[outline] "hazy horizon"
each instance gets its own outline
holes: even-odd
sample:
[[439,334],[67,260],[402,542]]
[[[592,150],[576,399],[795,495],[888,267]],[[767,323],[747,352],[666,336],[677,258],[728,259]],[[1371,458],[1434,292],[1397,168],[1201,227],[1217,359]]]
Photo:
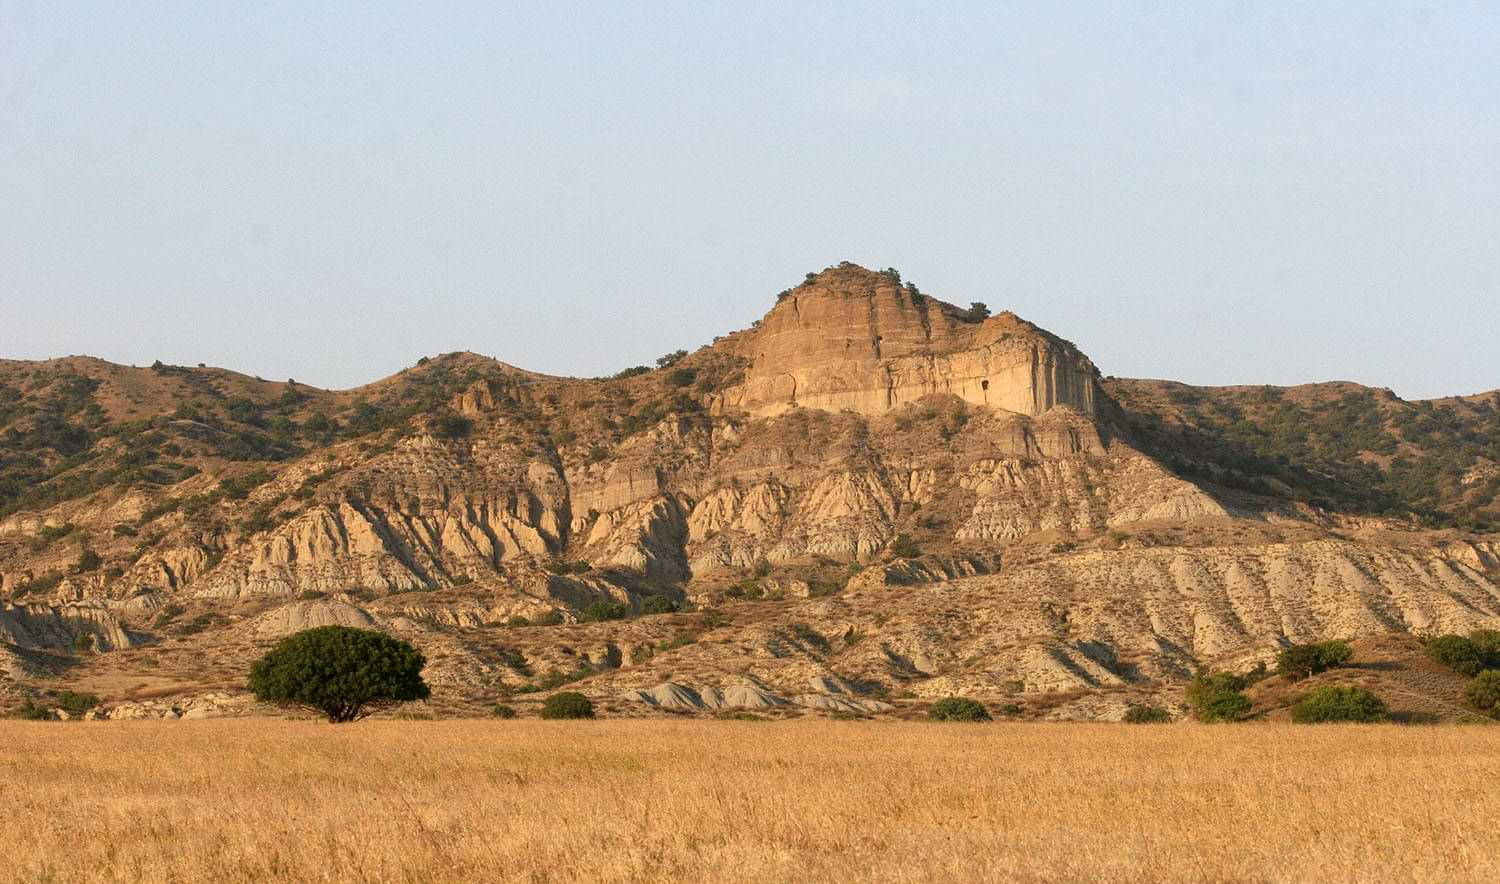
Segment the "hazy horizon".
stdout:
[[600,376],[750,325],[807,272],[848,260],[876,269],[892,265],[934,297],[1012,311],[1078,344],[1106,374],[1209,385],[1356,381],[1422,399],[1500,388],[1500,211],[1500,6],[1200,4],[1171,9],[821,5],[710,9],[695,5],[399,8],[49,4],[0,2],[0,358],[33,359],[85,353],[125,364],[201,363],[329,388],[358,387],[436,353],[469,350],[550,375]]

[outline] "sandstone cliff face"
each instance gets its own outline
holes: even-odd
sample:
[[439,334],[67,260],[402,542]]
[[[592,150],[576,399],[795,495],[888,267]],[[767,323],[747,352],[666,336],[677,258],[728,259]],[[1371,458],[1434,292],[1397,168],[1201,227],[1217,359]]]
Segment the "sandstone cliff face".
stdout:
[[769,415],[800,407],[878,415],[933,394],[950,394],[969,403],[1036,416],[1061,405],[1086,415],[1095,414],[1096,369],[1077,349],[1006,312],[982,321],[967,319],[936,301],[902,288],[894,279],[856,267],[826,270],[817,280],[791,291],[737,346],[749,363],[744,383],[727,391],[719,407],[741,409],[755,415]]

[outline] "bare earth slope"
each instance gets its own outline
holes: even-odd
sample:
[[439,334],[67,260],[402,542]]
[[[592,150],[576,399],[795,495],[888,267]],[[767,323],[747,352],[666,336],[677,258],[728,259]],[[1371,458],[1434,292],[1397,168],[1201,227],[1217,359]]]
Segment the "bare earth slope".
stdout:
[[244,668],[276,636],[321,623],[374,626],[407,637],[428,651],[437,711],[475,710],[506,695],[571,682],[620,714],[753,707],[784,715],[815,710],[902,715],[924,699],[958,691],[1012,700],[1030,715],[1114,718],[1132,698],[1171,693],[1196,666],[1253,664],[1289,641],[1500,626],[1500,539],[1492,532],[1500,474],[1500,408],[1494,395],[1418,404],[1353,386],[1206,389],[1102,377],[1077,347],[1010,314],[944,304],[887,273],[841,264],[784,293],[755,327],[610,379],[539,376],[469,352],[436,357],[359,390],[332,392],[207,368],[118,366],[88,358],[0,363],[0,693],[15,697],[65,685],[93,688],[130,716],[241,708]]

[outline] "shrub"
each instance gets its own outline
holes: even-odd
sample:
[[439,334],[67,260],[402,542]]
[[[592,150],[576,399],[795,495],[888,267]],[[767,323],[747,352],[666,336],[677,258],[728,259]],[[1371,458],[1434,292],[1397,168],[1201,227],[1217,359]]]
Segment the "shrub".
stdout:
[[260,701],[307,707],[325,714],[332,723],[353,722],[380,709],[413,700],[425,700],[431,693],[421,676],[426,658],[410,644],[377,631],[338,626],[324,626],[300,632],[281,640],[251,668],[248,688]]
[[913,559],[922,556],[922,551],[915,541],[907,534],[901,533],[891,542],[890,551],[895,558],[906,559]]
[[1452,634],[1439,636],[1428,641],[1426,647],[1428,655],[1434,660],[1460,674],[1468,676],[1475,676],[1485,668],[1485,655],[1478,644],[1469,638]]
[[1500,669],[1500,631],[1488,629],[1473,630],[1469,635],[1470,641],[1474,643],[1485,659],[1486,668],[1495,668]]
[[50,709],[33,701],[28,697],[22,704],[11,712],[10,717],[23,720],[39,721],[52,720],[54,717]]
[[594,707],[591,701],[581,693],[567,691],[552,695],[544,702],[541,712],[541,719],[589,719],[594,717]]
[[1477,711],[1493,718],[1500,718],[1500,671],[1490,670],[1481,673],[1468,684],[1464,691],[1465,700]]
[[1250,714],[1253,705],[1247,696],[1240,692],[1221,692],[1207,697],[1195,710],[1198,717],[1201,721],[1209,723],[1220,722],[1230,722],[1242,720]]
[[1288,646],[1278,654],[1277,673],[1295,681],[1301,680],[1335,667],[1347,664],[1353,658],[1353,651],[1346,642],[1336,640]]
[[468,435],[472,430],[473,425],[471,420],[455,413],[445,411],[434,418],[431,423],[431,430],[435,436],[441,439],[457,439]]
[[81,552],[79,558],[73,567],[74,573],[85,573],[97,570],[102,565],[102,558],[97,552],[89,548],[84,548]]
[[663,595],[653,594],[643,598],[640,605],[640,612],[644,615],[655,615],[672,613],[677,611],[679,606],[675,600]]
[[510,705],[500,704],[493,707],[492,713],[495,717],[503,719],[514,719],[517,715],[516,710]]
[[73,715],[83,715],[92,709],[100,703],[100,697],[87,693],[80,693],[66,690],[59,692],[56,696],[56,706]]
[[1247,683],[1245,677],[1225,672],[1204,672],[1195,677],[1188,685],[1185,696],[1196,717],[1203,722],[1222,722],[1237,721],[1247,716],[1252,708],[1252,703],[1242,692]]
[[1123,719],[1126,723],[1137,724],[1145,724],[1168,723],[1172,721],[1172,714],[1167,710],[1159,706],[1147,704],[1129,704]]
[[1386,705],[1376,696],[1363,688],[1343,685],[1326,685],[1313,690],[1298,701],[1292,709],[1292,721],[1300,723],[1351,722],[1379,722],[1387,719]]
[[591,563],[582,560],[572,561],[555,560],[547,562],[543,567],[548,572],[555,575],[584,574],[591,570]]
[[749,711],[741,710],[719,711],[714,717],[719,720],[742,721],[763,721],[768,720],[763,716]]
[[928,718],[935,721],[960,721],[971,722],[992,720],[985,706],[974,700],[963,697],[948,697],[935,702],[928,710]]
[[665,368],[673,365],[688,355],[687,350],[677,350],[659,357],[656,361],[657,368]]
[[553,608],[536,617],[531,619],[530,624],[534,626],[554,626],[562,624],[564,620],[562,612]]
[[626,616],[629,611],[628,605],[621,603],[617,603],[606,600],[598,600],[588,605],[582,612],[580,618],[580,622],[599,622],[620,619]]

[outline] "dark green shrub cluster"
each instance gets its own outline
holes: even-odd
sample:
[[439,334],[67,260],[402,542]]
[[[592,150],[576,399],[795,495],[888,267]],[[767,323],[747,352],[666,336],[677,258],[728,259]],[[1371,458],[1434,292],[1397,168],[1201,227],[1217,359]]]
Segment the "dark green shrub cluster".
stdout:
[[641,615],[655,615],[673,613],[679,610],[679,603],[667,596],[658,594],[646,595],[641,601],[640,610]]
[[1500,634],[1492,630],[1477,630],[1466,637],[1454,634],[1448,634],[1429,639],[1426,643],[1427,654],[1434,660],[1460,674],[1472,677],[1487,669],[1500,669]]
[[1333,668],[1345,665],[1353,659],[1353,649],[1343,640],[1328,641],[1294,645],[1282,649],[1278,655],[1277,673],[1291,680],[1298,681]]
[[1242,676],[1231,673],[1210,671],[1198,675],[1188,685],[1185,695],[1195,717],[1204,722],[1229,722],[1242,720],[1249,715],[1252,709],[1252,703],[1243,691],[1248,681]]
[[1492,718],[1500,718],[1500,671],[1490,670],[1480,673],[1465,687],[1464,696],[1469,705],[1477,711]]
[[9,717],[20,720],[41,721],[53,720],[54,716],[51,709],[43,705],[36,703],[32,698],[27,698],[11,712]]
[[1172,721],[1172,715],[1166,708],[1149,704],[1129,704],[1123,719],[1125,723],[1136,724],[1168,723]]
[[629,612],[629,606],[624,603],[613,602],[608,600],[598,600],[589,604],[581,613],[579,618],[580,622],[600,622],[624,618]]
[[1378,722],[1387,720],[1388,714],[1386,706],[1376,695],[1362,688],[1345,685],[1325,685],[1315,689],[1300,699],[1292,708],[1292,720],[1298,723],[1359,722]]
[[512,719],[517,717],[517,711],[512,707],[505,704],[499,704],[493,707],[492,713],[495,717],[503,719]]
[[696,370],[688,368],[681,368],[674,370],[667,375],[666,380],[667,385],[674,388],[683,388],[691,386],[697,378],[698,374]]
[[76,692],[68,690],[58,692],[56,696],[56,706],[75,716],[81,716],[94,708],[101,702],[99,697],[93,694]]
[[957,696],[940,699],[928,709],[928,718],[935,721],[955,721],[972,722],[993,720],[984,705],[972,699]]
[[431,420],[430,427],[433,434],[440,439],[456,439],[469,435],[474,425],[471,420],[451,411],[442,411]]
[[430,692],[421,675],[426,658],[408,643],[376,631],[339,626],[327,626],[302,631],[281,640],[251,668],[247,687],[261,702],[301,706],[320,711],[333,723],[352,722],[377,711],[403,702],[428,699]]
[[545,700],[540,714],[542,719],[589,719],[594,717],[595,711],[592,702],[581,693],[567,691],[554,694]]
[[551,574],[558,575],[583,574],[591,570],[591,564],[586,561],[566,561],[559,560],[547,562],[543,568]]

